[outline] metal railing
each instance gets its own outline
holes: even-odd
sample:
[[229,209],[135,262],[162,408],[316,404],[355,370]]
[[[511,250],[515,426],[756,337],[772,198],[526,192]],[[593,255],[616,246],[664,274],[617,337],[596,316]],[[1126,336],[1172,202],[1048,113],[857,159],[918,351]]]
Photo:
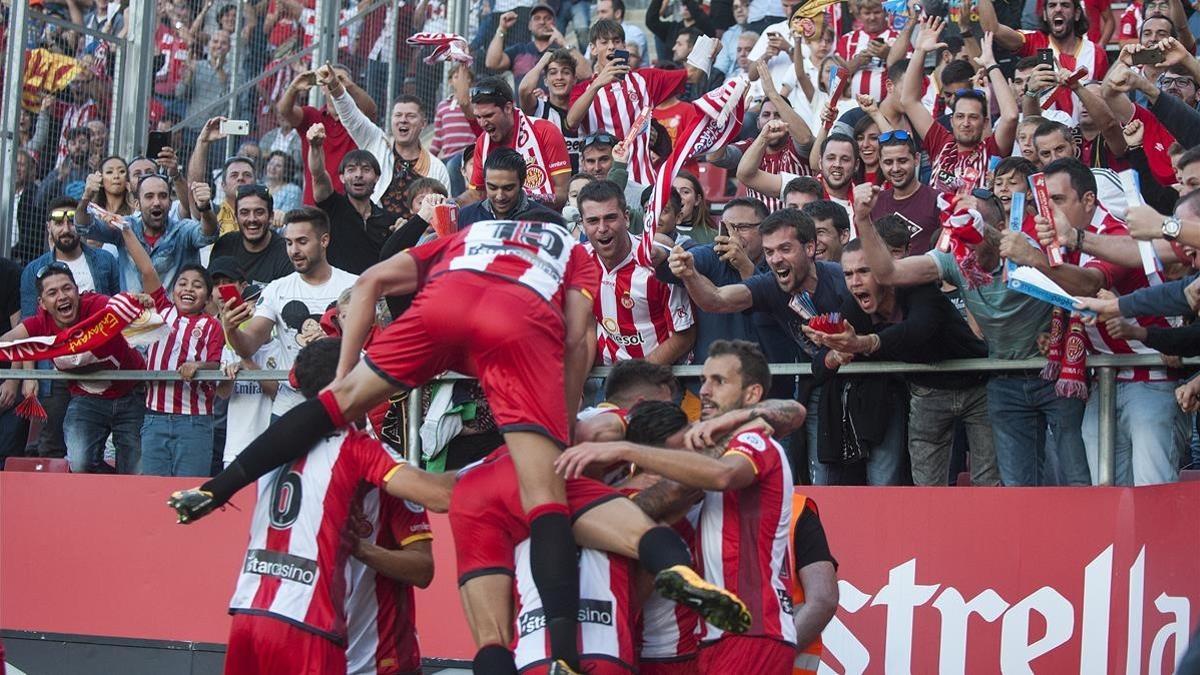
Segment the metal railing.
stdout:
[[[1112,486],[1114,479],[1116,424],[1116,377],[1118,369],[1134,367],[1164,367],[1159,355],[1088,355],[1088,367],[1093,370],[1097,385],[1091,394],[1099,398],[1098,433],[1098,485]],[[1047,362],[1042,357],[1021,360],[981,359],[946,360],[935,364],[919,364],[900,362],[851,363],[839,369],[841,375],[899,374],[914,373],[1039,371]],[[0,379],[172,381],[180,379],[176,371],[101,371],[85,374],[66,373],[54,370],[0,369]],[[408,396],[407,403],[406,449],[408,460],[415,465],[419,463],[421,452],[420,442],[421,396]],[[771,363],[772,376],[811,376],[813,371],[809,364],[791,363]],[[240,371],[236,379],[251,381],[285,381],[289,371],[279,370]],[[226,381],[230,379],[219,371],[197,371],[194,379],[201,381]],[[701,365],[672,367],[674,374],[680,377],[695,377],[701,375]],[[430,383],[471,378],[455,373],[447,373]],[[607,367],[597,367],[591,371],[591,377],[604,378],[611,369]],[[1182,360],[1185,366],[1200,366],[1200,358]]]

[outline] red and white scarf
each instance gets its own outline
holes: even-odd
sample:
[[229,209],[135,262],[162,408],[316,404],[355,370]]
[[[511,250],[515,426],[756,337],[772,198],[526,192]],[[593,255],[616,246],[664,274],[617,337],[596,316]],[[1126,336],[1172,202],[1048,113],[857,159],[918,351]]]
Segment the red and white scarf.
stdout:
[[[554,199],[554,189],[543,151],[535,134],[533,119],[526,115],[518,108],[514,107],[514,123],[511,131],[514,149],[526,158],[527,169],[524,190],[529,197],[541,203],[551,203]],[[483,133],[482,158],[475,160],[483,162],[491,153],[493,146],[490,136]]]
[[1086,400],[1088,396],[1087,375],[1087,346],[1084,327],[1080,314],[1070,313],[1061,308],[1054,308],[1052,316],[1049,348],[1047,355],[1047,363],[1041,373],[1042,380],[1055,381],[1055,392],[1059,397]]
[[942,231],[937,244],[938,250],[952,253],[969,290],[992,283],[993,275],[980,266],[975,249],[983,241],[986,226],[980,213],[973,209],[957,207],[958,195],[947,198],[939,192],[937,202]]
[[424,59],[424,63],[432,65],[446,60],[470,64],[474,61],[469,52],[467,41],[461,36],[451,33],[432,33],[420,32],[406,39],[406,43],[411,46],[434,46],[434,51]]
[[121,334],[129,325],[145,315],[151,316],[137,298],[127,293],[121,293],[110,298],[105,307],[72,326],[64,329],[54,336],[39,336],[0,343],[0,360],[15,362],[46,360],[88,352],[104,344]]
[[672,184],[685,163],[689,158],[710,152],[714,148],[725,145],[740,132],[746,105],[744,100],[749,80],[743,75],[706,94],[692,103],[701,114],[680,129],[670,155],[659,169],[654,181],[649,208],[646,213],[644,228],[636,255],[639,264],[652,266],[652,257],[658,217],[669,199]]

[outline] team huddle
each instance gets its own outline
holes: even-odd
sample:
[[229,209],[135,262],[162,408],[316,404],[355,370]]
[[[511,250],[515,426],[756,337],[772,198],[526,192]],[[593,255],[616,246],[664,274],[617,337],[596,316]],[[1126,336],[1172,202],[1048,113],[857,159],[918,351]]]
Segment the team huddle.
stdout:
[[[273,423],[222,472],[199,488],[173,494],[169,501],[183,524],[203,517],[256,479],[259,488],[248,548],[230,610],[234,616],[226,661],[226,673],[420,673],[412,587],[428,585],[434,571],[426,509],[450,512],[463,608],[478,650],[472,664],[475,673],[815,673],[820,657],[819,634],[836,607],[835,566],[812,501],[795,494],[787,456],[772,434],[789,434],[803,423],[806,409],[794,401],[763,400],[772,378],[764,355],[751,342],[719,341],[710,348],[701,383],[701,421],[692,424],[676,404],[670,369],[638,360],[619,363],[605,382],[605,404],[578,411],[596,347],[592,305],[600,283],[598,265],[567,229],[548,223],[486,221],[397,255],[369,269],[356,283],[341,337],[318,340],[299,352],[290,379],[306,401]],[[399,390],[420,386],[448,369],[478,377],[506,445],[455,475],[426,473],[396,458],[367,430],[352,425]],[[376,297],[415,293],[412,306],[367,343]]]

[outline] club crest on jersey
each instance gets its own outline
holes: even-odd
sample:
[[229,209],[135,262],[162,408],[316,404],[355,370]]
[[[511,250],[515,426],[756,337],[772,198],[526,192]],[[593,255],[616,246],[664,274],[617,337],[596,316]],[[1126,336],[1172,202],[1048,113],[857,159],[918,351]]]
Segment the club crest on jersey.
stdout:
[[629,292],[627,292],[621,295],[620,301],[622,306],[626,309],[632,309],[634,306],[634,301]]
[[736,437],[736,440],[741,443],[751,447],[757,451],[762,452],[766,450],[766,444],[764,440],[760,435],[753,433],[744,433]]
[[193,340],[200,340],[203,336],[204,331],[202,327],[196,325],[191,331],[191,336]]
[[532,158],[528,158],[527,175],[525,181],[525,188],[538,188],[544,185],[546,181],[546,175],[544,170],[536,164],[534,164]]

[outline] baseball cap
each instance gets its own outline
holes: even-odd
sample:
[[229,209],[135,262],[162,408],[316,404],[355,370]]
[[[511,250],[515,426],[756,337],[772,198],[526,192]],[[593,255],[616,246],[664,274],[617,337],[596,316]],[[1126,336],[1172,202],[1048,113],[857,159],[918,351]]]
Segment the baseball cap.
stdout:
[[235,260],[229,256],[221,256],[212,259],[208,267],[209,276],[213,278],[224,277],[236,281],[242,282],[246,281],[246,277]]
[[556,10],[552,6],[545,2],[538,2],[532,6],[530,11],[530,15],[538,11],[545,11],[549,12],[553,16],[557,17]]

